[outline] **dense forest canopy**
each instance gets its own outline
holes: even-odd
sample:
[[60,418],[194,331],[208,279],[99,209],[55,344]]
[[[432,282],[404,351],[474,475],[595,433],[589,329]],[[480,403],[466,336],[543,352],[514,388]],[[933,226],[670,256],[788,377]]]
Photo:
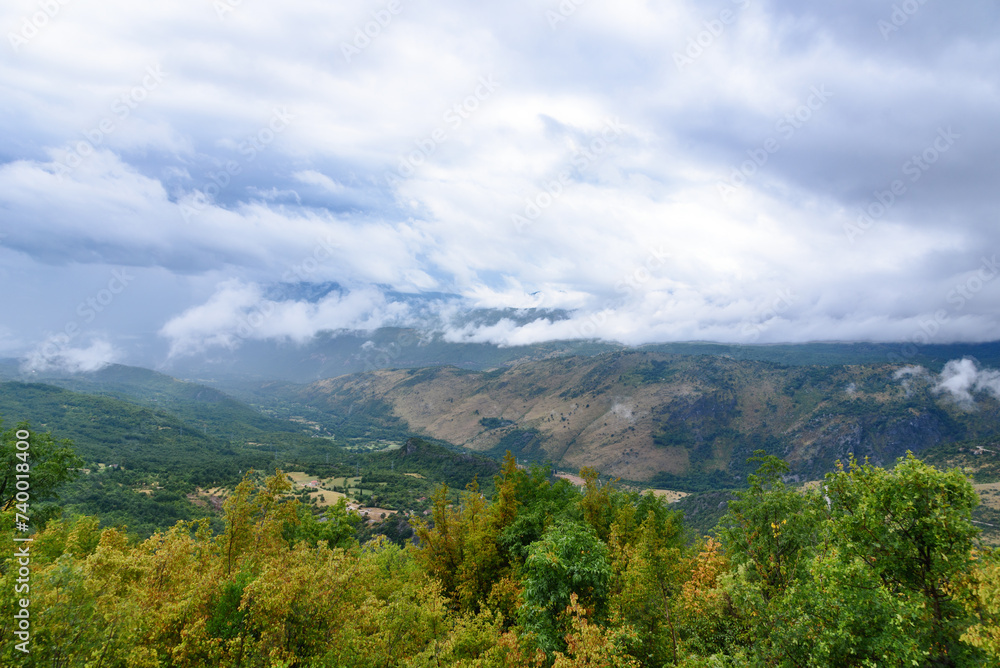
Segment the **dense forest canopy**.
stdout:
[[[746,489],[736,492],[713,537],[694,536],[666,501],[603,481],[594,469],[583,469],[581,487],[556,478],[546,466],[520,467],[509,454],[484,495],[475,479],[457,496],[443,484],[432,494],[427,515],[408,517],[416,536],[399,544],[380,536],[366,541],[345,501],[319,509],[301,503],[286,475],[246,476],[225,500],[220,520],[180,521],[144,540],[120,527],[102,528],[97,516],[54,515],[32,535],[30,591],[15,595],[19,568],[8,551],[0,564],[3,591],[0,633],[12,639],[19,596],[30,596],[32,643],[27,655],[4,643],[3,665],[46,666],[558,666],[981,666],[1000,661],[1000,561],[994,551],[979,544],[970,513],[978,498],[962,471],[938,469],[907,454],[890,470],[850,460],[814,488],[790,488],[783,481],[784,461],[758,452]],[[68,444],[37,450],[39,472],[50,462],[72,463]],[[1,515],[7,536],[15,530],[15,507]],[[13,450],[13,429],[2,438],[5,459]],[[57,443],[39,434],[38,444]]]

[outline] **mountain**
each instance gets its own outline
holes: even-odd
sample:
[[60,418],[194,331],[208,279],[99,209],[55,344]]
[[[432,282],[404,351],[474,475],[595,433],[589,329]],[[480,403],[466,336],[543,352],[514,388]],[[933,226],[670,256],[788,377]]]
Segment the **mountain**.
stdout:
[[[568,472],[587,466],[631,482],[707,493],[686,498],[680,505],[693,525],[706,532],[725,508],[726,489],[741,486],[754,466],[746,460],[757,448],[782,457],[791,464],[793,481],[816,479],[852,455],[886,466],[909,449],[942,466],[969,466],[981,484],[999,481],[1000,374],[965,361],[962,368],[976,374],[957,384],[943,356],[956,348],[946,347],[922,369],[904,364],[807,364],[814,359],[856,359],[885,353],[871,344],[822,344],[748,347],[747,355],[770,356],[798,364],[738,358],[739,348],[691,342],[669,346],[686,354],[631,349],[584,355],[531,355],[488,371],[445,366],[377,370],[328,378],[305,385],[281,380],[227,379],[233,393],[140,368],[112,365],[95,372],[26,374],[12,361],[0,366],[0,381],[0,413],[7,429],[23,418],[61,438],[71,438],[89,467],[116,464],[122,468],[96,470],[75,483],[65,497],[75,512],[115,512],[117,519],[149,532],[195,512],[188,500],[196,487],[235,481],[247,468],[307,471],[319,477],[360,476],[383,487],[382,502],[408,508],[442,481],[459,490],[475,473],[486,490],[496,465],[468,453],[498,457],[510,449],[520,460],[547,461]],[[976,518],[986,526],[998,523],[1000,510],[982,508]],[[435,442],[414,450],[409,445],[414,434]],[[976,350],[989,361],[990,344]]]
[[[122,400],[167,413],[202,434],[229,443],[261,442],[260,435],[319,436],[354,447],[375,441],[399,441],[415,434],[498,457],[508,448],[521,459],[548,460],[569,471],[588,465],[625,479],[688,489],[711,489],[744,483],[747,457],[758,448],[787,458],[798,478],[816,478],[851,453],[887,465],[904,452],[995,435],[996,400],[982,395],[974,412],[934,391],[934,375],[951,359],[973,354],[983,365],[1000,365],[1000,343],[922,346],[914,353],[899,344],[835,343],[742,346],[693,342],[629,348],[593,342],[565,342],[506,349],[484,344],[453,344],[438,338],[423,339],[413,330],[381,330],[367,335],[331,335],[303,347],[287,346],[288,357],[270,360],[274,375],[218,374],[219,368],[201,369],[192,383],[145,369],[115,365],[91,373],[26,373],[12,360],[0,361],[0,379],[43,382],[67,389]],[[312,361],[308,374],[280,366],[309,351],[326,351]],[[371,369],[303,384],[289,380],[357,367],[360,362]],[[894,378],[905,363],[922,363],[930,370],[922,376]],[[421,367],[428,359],[450,363]],[[370,357],[350,357],[360,350]]]
[[967,357],[976,358],[983,366],[1000,367],[1000,342],[932,344],[917,346],[909,343],[827,342],[742,345],[705,342],[678,342],[674,343],[652,344],[639,347],[641,351],[689,355],[712,355],[739,359],[771,362],[791,366],[875,364],[887,363],[921,365],[938,372],[949,360]]
[[260,432],[300,432],[302,427],[283,419],[271,417],[217,389],[196,383],[184,381],[147,369],[113,364],[96,371],[80,373],[68,373],[55,370],[40,373],[0,368],[0,377],[13,381],[45,384],[81,393],[117,399],[168,412],[205,433],[227,438],[252,436]]
[[[896,343],[824,343],[745,345],[704,342],[679,342],[631,347],[612,342],[579,340],[554,341],[515,346],[463,341],[453,332],[451,336],[409,328],[381,328],[370,332],[339,331],[321,333],[305,343],[247,340],[234,350],[217,350],[169,360],[161,365],[152,360],[141,362],[173,376],[195,380],[229,391],[246,388],[247,381],[279,380],[297,383],[308,383],[330,377],[387,368],[416,368],[432,366],[451,366],[473,370],[482,370],[557,357],[598,355],[609,352],[633,350],[688,355],[710,355],[791,365],[886,363],[920,364],[937,370],[950,359],[972,356],[989,366],[1000,367],[1000,343],[927,345],[919,347]],[[482,314],[477,323],[489,323],[501,317],[516,320],[516,315],[501,311]]]
[[149,408],[111,397],[87,394],[39,383],[0,382],[0,413],[6,430],[21,421],[28,421],[34,430],[49,431],[57,438],[72,440],[78,453],[88,465],[98,463],[120,466],[126,469],[168,473],[199,483],[234,477],[239,470],[268,464],[267,454],[246,449],[236,450],[230,442],[209,434],[201,425],[187,423],[167,411]]
[[370,332],[323,332],[304,344],[284,342],[249,340],[234,350],[214,351],[170,360],[162,366],[163,371],[175,376],[197,379],[229,388],[242,385],[246,380],[277,380],[306,383],[328,377],[385,368],[409,368],[444,365],[480,370],[525,361],[543,359],[555,356],[596,354],[624,348],[619,344],[590,341],[557,341],[521,346],[500,346],[489,343],[450,341],[440,334],[405,328],[383,328]]
[[[228,392],[246,388],[248,382],[277,381],[308,383],[331,377],[386,368],[417,368],[433,366],[450,366],[479,371],[558,357],[590,356],[619,351],[636,351],[686,355],[708,355],[747,360],[772,362],[789,366],[886,363],[919,364],[938,371],[948,360],[970,356],[987,366],[1000,367],[1000,342],[965,344],[940,344],[917,346],[903,343],[833,342],[746,345],[705,342],[683,342],[628,346],[613,342],[586,340],[549,341],[527,345],[509,346],[462,340],[458,330],[450,330],[450,335],[411,328],[382,328],[369,332],[343,331],[322,332],[305,343],[247,340],[232,350],[220,349],[169,360],[161,365],[152,359],[141,363],[171,375],[218,387]],[[503,310],[479,314],[476,324],[488,324],[500,318],[518,321],[518,315]]]
[[788,459],[794,476],[804,480],[820,476],[851,455],[888,465],[908,450],[918,452],[936,445],[998,435],[1000,404],[990,393],[978,395],[973,408],[935,390],[936,378],[927,371],[900,377],[901,364],[787,366],[774,363],[707,355],[677,355],[639,351],[620,351],[593,356],[547,359],[484,372],[448,367],[382,370],[322,380],[297,390],[297,401],[334,416],[360,415],[371,424],[404,424],[413,431],[479,452],[499,454],[508,449],[521,458],[552,461],[559,468],[575,470],[587,465],[623,479],[696,489],[740,484],[749,470],[745,460],[758,448]]
[[[629,346],[615,342],[591,340],[564,340],[512,346],[468,340],[470,333],[503,321],[520,325],[540,320],[558,320],[567,317],[565,312],[541,309],[478,309],[452,318],[447,322],[429,322],[425,328],[382,327],[371,331],[323,331],[303,342],[232,337],[231,347],[218,347],[173,357],[168,354],[169,341],[153,333],[142,336],[138,342],[122,343],[122,349],[131,351],[123,360],[134,367],[155,368],[162,373],[216,387],[230,393],[246,390],[265,381],[308,383],[331,377],[386,368],[414,368],[448,365],[471,370],[482,370],[557,357],[588,356],[627,350],[688,355],[709,355],[748,360],[767,361],[787,365],[909,363],[939,370],[948,360],[971,356],[990,367],[1000,367],[1000,342],[914,345],[907,343],[823,342],[788,344],[733,344],[709,342],[679,342]],[[331,284],[319,290],[299,285],[284,286],[268,296],[273,299],[293,298],[312,303],[338,287]],[[54,374],[49,370],[37,378],[24,378],[20,360],[0,359],[0,379],[40,381]],[[411,299],[407,303],[419,310],[422,304]]]

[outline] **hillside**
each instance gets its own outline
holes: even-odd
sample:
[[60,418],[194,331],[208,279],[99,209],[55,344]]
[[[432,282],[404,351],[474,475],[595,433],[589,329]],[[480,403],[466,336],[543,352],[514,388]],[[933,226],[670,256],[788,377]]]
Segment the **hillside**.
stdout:
[[180,380],[167,375],[143,368],[113,364],[97,371],[82,373],[70,373],[55,371],[40,373],[28,373],[12,368],[0,368],[0,378],[31,383],[42,383],[81,393],[123,400],[158,410],[166,411],[193,425],[197,425],[202,432],[226,438],[237,436],[251,437],[262,432],[300,432],[302,427],[286,420],[272,418],[218,390],[204,385]]
[[103,463],[131,470],[160,471],[187,478],[196,483],[209,482],[237,475],[239,470],[267,464],[268,457],[261,453],[235,450],[229,442],[207,434],[200,424],[191,424],[166,411],[148,408],[115,398],[74,392],[46,384],[8,382],[0,384],[0,411],[5,429],[22,420],[29,421],[35,429],[49,431],[59,438],[70,438],[77,452],[87,464]]
[[919,452],[931,446],[996,435],[1000,405],[991,395],[978,395],[974,411],[934,391],[935,377],[929,374],[896,377],[903,364],[796,366],[715,356],[686,356],[634,351],[537,361],[483,373],[447,367],[408,370],[382,370],[318,381],[299,391],[298,400],[332,415],[363,415],[374,424],[402,422],[415,432],[481,452],[500,453],[508,449],[521,458],[552,461],[559,468],[575,470],[587,465],[623,479],[694,488],[738,484],[745,478],[747,457],[758,447],[788,460],[794,476],[809,480],[832,469],[836,460],[855,456],[888,465],[908,450]]
[[[430,504],[427,500],[443,482],[453,490],[452,497],[475,478],[484,492],[490,494],[498,462],[419,439],[408,439],[404,433],[377,430],[379,437],[321,436],[316,425],[266,416],[219,392],[133,367],[108,368],[105,372],[65,377],[63,383],[104,393],[91,394],[40,383],[0,382],[0,428],[9,430],[22,421],[29,421],[33,432],[49,431],[57,439],[70,439],[82,462],[81,475],[61,489],[59,504],[66,513],[99,514],[106,525],[125,525],[142,536],[170,527],[177,521],[217,515],[217,503],[249,469],[299,471],[308,479],[351,478],[355,486],[341,489],[352,502],[376,503],[389,511],[422,511]],[[305,501],[316,505],[322,490],[298,489]],[[408,525],[394,528],[393,538],[404,539]],[[38,498],[52,510],[53,499]],[[112,395],[130,395],[132,400]]]

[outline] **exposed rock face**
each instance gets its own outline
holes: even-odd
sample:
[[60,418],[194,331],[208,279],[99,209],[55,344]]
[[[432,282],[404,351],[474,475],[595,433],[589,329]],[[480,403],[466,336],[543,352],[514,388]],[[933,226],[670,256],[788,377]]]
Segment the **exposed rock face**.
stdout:
[[908,450],[917,452],[933,445],[997,433],[1000,404],[990,396],[977,397],[976,410],[960,407],[933,393],[928,379],[909,378],[906,387],[894,375],[899,365],[785,367],[770,363],[714,357],[680,356],[641,352],[616,352],[597,356],[550,359],[487,372],[470,372],[450,367],[380,371],[328,379],[309,386],[301,396],[315,406],[340,415],[362,410],[368,417],[404,424],[413,431],[478,451],[512,451],[519,457],[551,461],[567,471],[587,466],[630,480],[650,480],[659,476],[744,475],[747,457],[760,448],[788,459],[797,478],[815,477],[832,469],[836,460],[868,457],[873,464],[889,464]]

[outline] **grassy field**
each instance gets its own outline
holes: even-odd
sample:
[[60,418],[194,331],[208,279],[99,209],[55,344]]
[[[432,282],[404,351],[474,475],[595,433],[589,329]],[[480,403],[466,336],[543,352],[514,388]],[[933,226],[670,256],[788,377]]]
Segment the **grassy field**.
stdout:
[[[373,493],[373,488],[384,486],[388,483],[378,482],[363,484],[363,477],[346,477],[320,478],[301,472],[287,472],[287,477],[295,486],[297,491],[309,487],[308,483],[317,481],[318,485],[306,492],[310,502],[319,507],[334,505],[341,499],[361,503],[365,496],[371,497]],[[372,511],[371,516],[376,518],[381,512],[389,513],[394,512],[379,508]]]
[[992,509],[1000,511],[1000,482],[993,482],[995,483],[975,484],[974,487],[979,495],[982,504]]
[[348,498],[345,494],[328,490],[322,489],[309,492],[308,495],[311,502],[315,501],[315,505],[318,507],[324,507],[336,504],[341,498]]
[[662,497],[669,503],[674,503],[689,495],[689,493],[680,491],[663,489],[648,489],[643,491],[644,495],[647,492],[651,492],[658,497]]

